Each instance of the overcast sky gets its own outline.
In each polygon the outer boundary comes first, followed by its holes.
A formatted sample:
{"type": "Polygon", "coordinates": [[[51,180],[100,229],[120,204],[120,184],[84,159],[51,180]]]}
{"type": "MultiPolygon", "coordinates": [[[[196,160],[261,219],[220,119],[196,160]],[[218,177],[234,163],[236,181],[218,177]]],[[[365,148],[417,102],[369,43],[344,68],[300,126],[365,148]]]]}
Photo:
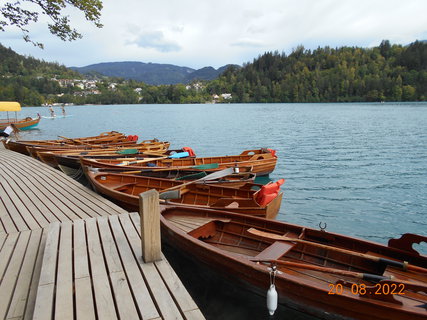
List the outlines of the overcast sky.
{"type": "Polygon", "coordinates": [[[229,63],[240,64],[249,62],[266,51],[290,52],[300,44],[309,49],[327,46],[335,47],[346,46],[370,47],[379,45],[382,39],[387,39],[394,43],[406,45],[414,41],[427,39],[427,0],[274,0],[153,0],[104,0],[102,14],[103,29],[99,29],[83,19],[78,11],[70,11],[72,24],[83,34],[83,39],[72,42],[63,42],[50,34],[45,23],[33,24],[30,28],[33,40],[44,43],[45,49],[41,50],[23,41],[20,32],[10,29],[0,34],[0,42],[20,54],[28,55],[51,62],[56,62],[70,66],[84,66],[95,63],[121,61],[135,61],[159,63],[167,63],[195,68],[207,66],[219,67],[229,63]]]}

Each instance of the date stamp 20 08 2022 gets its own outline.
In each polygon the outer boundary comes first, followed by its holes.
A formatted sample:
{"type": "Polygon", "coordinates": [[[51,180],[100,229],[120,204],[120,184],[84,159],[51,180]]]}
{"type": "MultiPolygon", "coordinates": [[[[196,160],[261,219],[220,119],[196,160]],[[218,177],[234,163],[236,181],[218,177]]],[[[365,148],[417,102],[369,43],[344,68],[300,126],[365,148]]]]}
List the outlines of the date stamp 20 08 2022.
{"type": "MultiPolygon", "coordinates": [[[[402,284],[398,284],[392,283],[393,284],[383,283],[385,284],[376,283],[373,290],[369,290],[373,293],[371,294],[380,295],[404,295],[405,285],[401,283],[402,284]]],[[[368,294],[368,287],[364,284],[355,284],[355,283],[351,285],[350,290],[351,294],[358,295],[363,295],[368,294]]],[[[339,283],[335,284],[329,284],[329,290],[328,295],[342,295],[344,291],[344,286],[339,283]]]]}

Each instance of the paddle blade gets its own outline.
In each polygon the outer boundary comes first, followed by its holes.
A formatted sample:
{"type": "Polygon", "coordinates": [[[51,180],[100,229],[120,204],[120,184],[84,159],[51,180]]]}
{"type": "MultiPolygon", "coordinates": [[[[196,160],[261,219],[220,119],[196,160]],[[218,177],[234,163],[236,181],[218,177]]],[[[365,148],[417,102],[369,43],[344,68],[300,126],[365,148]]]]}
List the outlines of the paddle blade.
{"type": "Polygon", "coordinates": [[[119,154],[135,154],[139,152],[138,149],[125,149],[123,150],[117,150],[116,153],[119,154]]]}
{"type": "Polygon", "coordinates": [[[181,198],[181,190],[179,189],[175,190],[173,190],[160,193],[159,195],[159,199],[165,200],[172,199],[177,199],[181,198]]]}
{"type": "Polygon", "coordinates": [[[195,174],[190,174],[180,177],[176,179],[177,181],[184,180],[194,180],[202,178],[206,176],[207,176],[206,172],[202,171],[203,172],[193,173],[195,174]]]}
{"type": "Polygon", "coordinates": [[[190,168],[195,169],[207,170],[210,169],[215,169],[219,168],[219,164],[217,163],[211,163],[213,164],[208,164],[193,166],[190,168]]]}
{"type": "Polygon", "coordinates": [[[217,179],[230,175],[234,173],[234,168],[225,168],[227,169],[222,169],[224,170],[217,171],[199,179],[197,180],[200,181],[209,180],[213,180],[217,179]]]}

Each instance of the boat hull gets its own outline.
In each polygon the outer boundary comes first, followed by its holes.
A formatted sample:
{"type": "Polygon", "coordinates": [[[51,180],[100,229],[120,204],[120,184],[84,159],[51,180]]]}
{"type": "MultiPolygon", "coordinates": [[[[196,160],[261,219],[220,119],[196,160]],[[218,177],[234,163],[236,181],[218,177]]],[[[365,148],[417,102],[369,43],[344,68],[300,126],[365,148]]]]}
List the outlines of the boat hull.
{"type": "MultiPolygon", "coordinates": [[[[199,210],[193,210],[193,216],[188,209],[188,220],[192,217],[194,222],[203,217],[212,219],[208,223],[187,231],[176,226],[180,223],[173,211],[184,212],[178,208],[170,208],[164,210],[161,217],[162,241],[175,249],[183,252],[206,267],[213,268],[229,280],[235,282],[256,294],[265,296],[270,284],[270,273],[268,265],[252,262],[246,250],[240,249],[243,242],[247,247],[250,243],[245,233],[234,227],[229,228],[242,239],[240,244],[226,252],[221,248],[222,244],[213,245],[199,239],[211,239],[212,243],[217,243],[218,239],[214,234],[211,224],[225,225],[231,221],[246,226],[253,225],[259,228],[266,228],[281,229],[280,222],[208,210],[203,213],[199,210]]],[[[285,306],[311,314],[324,319],[357,319],[376,320],[401,319],[405,320],[420,319],[425,319],[427,315],[426,309],[421,306],[413,306],[411,298],[408,298],[409,304],[404,307],[399,304],[403,296],[395,297],[388,296],[389,302],[379,299],[356,295],[347,290],[341,294],[330,295],[331,287],[339,277],[322,274],[316,274],[323,279],[330,279],[324,282],[318,281],[313,273],[306,274],[301,270],[289,269],[280,269],[283,273],[276,276],[275,283],[279,298],[279,303],[285,306]]],[[[313,230],[309,232],[321,237],[343,241],[354,241],[356,245],[365,245],[367,250],[372,249],[379,254],[387,252],[401,254],[391,248],[338,235],[319,231],[313,230]]],[[[290,225],[292,230],[298,239],[298,229],[301,236],[309,229],[290,225]]],[[[426,281],[426,276],[409,274],[406,275],[426,281]]],[[[261,250],[261,254],[268,251],[271,246],[261,250]]],[[[411,257],[411,253],[407,253],[407,258],[411,257]]],[[[423,260],[424,266],[426,258],[424,256],[423,260]]],[[[224,235],[224,239],[231,239],[224,235]]],[[[421,299],[419,294],[416,299],[421,299]]]]}
{"type": "Polygon", "coordinates": [[[8,126],[13,123],[19,130],[23,130],[23,131],[32,129],[36,127],[39,123],[41,118],[40,117],[34,118],[28,117],[28,118],[20,120],[3,122],[5,121],[0,121],[0,130],[3,130],[8,126]]]}

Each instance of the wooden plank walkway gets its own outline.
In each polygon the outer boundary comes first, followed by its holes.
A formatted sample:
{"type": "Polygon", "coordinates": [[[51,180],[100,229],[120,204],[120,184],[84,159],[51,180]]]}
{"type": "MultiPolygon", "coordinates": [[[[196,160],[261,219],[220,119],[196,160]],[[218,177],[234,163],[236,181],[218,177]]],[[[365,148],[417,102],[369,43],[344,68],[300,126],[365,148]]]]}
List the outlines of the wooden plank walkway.
{"type": "Polygon", "coordinates": [[[8,233],[45,227],[55,221],[67,221],[113,214],[120,214],[126,211],[58,171],[42,163],[24,155],[6,150],[0,145],[0,224],[0,233],[3,231],[8,233]]]}
{"type": "Polygon", "coordinates": [[[95,218],[70,222],[52,224],[48,232],[35,308],[34,319],[45,319],[52,318],[65,319],[82,318],[93,319],[98,318],[105,319],[202,319],[202,315],[165,258],[160,261],[152,263],[144,263],[142,259],[139,219],[139,213],[132,213],[105,217],[95,218]]]}
{"type": "Polygon", "coordinates": [[[205,319],[165,258],[155,263],[144,263],[142,260],[138,213],[129,213],[56,170],[32,158],[6,150],[0,144],[0,319],[105,319],[205,319]]]}

